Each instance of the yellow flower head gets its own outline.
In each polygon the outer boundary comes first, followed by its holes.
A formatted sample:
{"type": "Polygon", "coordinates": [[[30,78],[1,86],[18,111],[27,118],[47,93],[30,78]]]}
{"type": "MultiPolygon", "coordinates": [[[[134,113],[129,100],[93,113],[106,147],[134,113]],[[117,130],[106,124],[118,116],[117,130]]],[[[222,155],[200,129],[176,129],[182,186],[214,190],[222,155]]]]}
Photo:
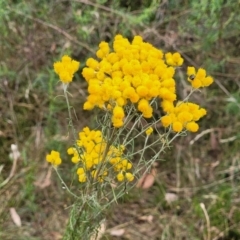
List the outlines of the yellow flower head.
{"type": "Polygon", "coordinates": [[[73,155],[72,160],[73,163],[77,163],[81,160],[80,159],[78,152],[76,148],[70,147],[72,148],[68,148],[67,152],[69,155],[73,155]]]}
{"type": "Polygon", "coordinates": [[[183,59],[179,53],[177,52],[175,53],[166,53],[165,56],[167,64],[174,67],[178,67],[182,65],[184,60],[183,59]]]}
{"type": "Polygon", "coordinates": [[[46,156],[46,160],[53,165],[56,166],[60,165],[62,161],[60,157],[60,153],[57,151],[52,150],[51,153],[46,156]]]}
{"type": "Polygon", "coordinates": [[[171,124],[174,132],[180,132],[184,129],[185,129],[189,131],[194,132],[198,131],[199,127],[197,123],[195,122],[197,121],[201,118],[207,113],[205,109],[194,103],[188,102],[186,102],[178,101],[175,107],[173,104],[172,107],[168,109],[166,108],[167,104],[167,102],[162,103],[163,107],[167,110],[168,115],[162,116],[161,120],[163,127],[169,127],[171,124]]]}
{"type": "Polygon", "coordinates": [[[112,118],[113,126],[117,128],[122,126],[123,124],[124,116],[124,112],[123,108],[119,106],[115,106],[113,110],[113,114],[112,118]]]}
{"type": "Polygon", "coordinates": [[[128,172],[125,174],[125,178],[128,179],[126,180],[130,182],[134,180],[134,175],[132,173],[128,172]]]}
{"type": "Polygon", "coordinates": [[[148,136],[152,134],[153,130],[152,126],[151,128],[150,126],[146,131],[146,135],[148,136]]]}
{"type": "Polygon", "coordinates": [[[196,89],[203,87],[207,87],[213,83],[213,78],[210,76],[206,76],[206,70],[202,69],[204,68],[199,68],[197,72],[194,67],[188,67],[187,69],[188,81],[191,82],[192,87],[196,89]]]}
{"type": "Polygon", "coordinates": [[[123,173],[121,172],[120,171],[117,175],[117,179],[120,183],[121,182],[123,181],[125,177],[123,173]]]}
{"type": "Polygon", "coordinates": [[[173,131],[177,132],[181,132],[183,129],[183,124],[181,122],[178,121],[174,122],[173,123],[173,127],[172,125],[173,131]]]}
{"type": "Polygon", "coordinates": [[[67,84],[72,81],[74,73],[79,69],[80,63],[80,62],[73,60],[68,56],[66,55],[64,55],[60,61],[54,63],[54,71],[58,74],[60,79],[63,83],[67,84]]]}
{"type": "Polygon", "coordinates": [[[164,127],[168,127],[172,122],[172,120],[170,116],[166,115],[167,116],[163,116],[161,119],[161,121],[164,127]]]}
{"type": "Polygon", "coordinates": [[[189,122],[188,124],[187,122],[186,128],[188,131],[193,132],[197,132],[199,128],[198,124],[194,122],[189,122]]]}

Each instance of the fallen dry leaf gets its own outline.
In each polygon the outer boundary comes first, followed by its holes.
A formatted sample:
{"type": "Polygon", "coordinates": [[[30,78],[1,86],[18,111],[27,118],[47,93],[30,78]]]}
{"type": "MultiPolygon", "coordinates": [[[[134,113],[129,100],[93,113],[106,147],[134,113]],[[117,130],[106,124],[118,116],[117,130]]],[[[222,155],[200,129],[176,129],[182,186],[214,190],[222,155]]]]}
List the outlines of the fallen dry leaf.
{"type": "Polygon", "coordinates": [[[153,168],[150,173],[147,173],[140,178],[136,186],[136,187],[144,189],[148,189],[149,188],[154,184],[156,175],[157,172],[155,168],[153,168]]]}
{"type": "Polygon", "coordinates": [[[10,159],[11,157],[13,160],[17,160],[20,156],[20,152],[18,150],[18,146],[15,144],[11,144],[11,147],[12,153],[10,153],[9,157],[10,155],[10,159]]]}
{"type": "Polygon", "coordinates": [[[38,180],[34,182],[34,185],[37,186],[42,189],[48,187],[50,184],[51,186],[51,178],[52,168],[48,168],[48,171],[46,175],[42,175],[38,180]]]}
{"type": "Polygon", "coordinates": [[[165,199],[168,204],[169,204],[173,202],[178,200],[178,196],[174,193],[166,193],[165,195],[165,199]]]}
{"type": "Polygon", "coordinates": [[[113,236],[121,236],[125,233],[125,229],[113,229],[110,231],[110,235],[113,236]]]}
{"type": "Polygon", "coordinates": [[[17,212],[16,212],[15,208],[10,208],[10,214],[12,219],[16,226],[21,227],[21,219],[17,212]]]}
{"type": "Polygon", "coordinates": [[[146,216],[140,216],[139,219],[143,221],[146,221],[150,223],[153,221],[153,216],[152,215],[148,215],[146,216]]]}
{"type": "Polygon", "coordinates": [[[52,231],[54,232],[50,232],[49,235],[49,237],[53,240],[61,240],[63,236],[58,232],[52,231]]]}

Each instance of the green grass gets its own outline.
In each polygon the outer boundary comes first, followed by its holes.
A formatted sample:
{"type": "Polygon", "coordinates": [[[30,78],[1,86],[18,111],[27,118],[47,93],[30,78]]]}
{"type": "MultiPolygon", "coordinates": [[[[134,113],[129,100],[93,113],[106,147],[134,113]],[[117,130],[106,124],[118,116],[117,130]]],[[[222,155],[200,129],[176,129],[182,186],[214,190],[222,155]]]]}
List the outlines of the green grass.
{"type": "MultiPolygon", "coordinates": [[[[66,52],[81,62],[83,68],[87,57],[92,56],[99,42],[103,40],[112,41],[115,34],[120,33],[131,39],[134,34],[141,34],[145,40],[167,51],[180,51],[186,59],[186,65],[202,66],[217,79],[214,86],[195,96],[196,101],[207,108],[209,114],[201,123],[200,133],[207,129],[215,129],[214,133],[205,134],[190,147],[189,142],[198,134],[189,134],[186,138],[175,141],[172,148],[163,157],[166,161],[160,161],[157,167],[158,174],[155,184],[147,191],[135,190],[137,194],[130,193],[112,209],[107,220],[107,229],[124,226],[125,233],[120,239],[207,239],[207,229],[206,218],[199,204],[204,203],[210,222],[212,239],[240,239],[239,184],[240,179],[239,172],[240,157],[239,152],[239,107],[240,103],[239,90],[239,34],[240,10],[238,4],[230,1],[212,1],[211,6],[207,6],[207,1],[168,1],[164,4],[157,1],[93,1],[87,4],[82,1],[16,1],[0,1],[0,50],[1,54],[0,65],[0,107],[1,111],[0,132],[0,164],[3,168],[0,174],[0,185],[9,175],[14,162],[9,157],[11,144],[17,144],[21,154],[15,171],[9,182],[0,188],[0,238],[5,240],[20,239],[26,240],[59,239],[66,224],[69,208],[72,201],[62,187],[53,171],[51,178],[51,184],[43,189],[35,185],[37,181],[44,182],[49,170],[45,160],[46,153],[53,148],[65,154],[65,150],[71,141],[68,137],[67,110],[60,85],[52,69],[53,62],[66,52]],[[9,213],[9,207],[14,207],[22,220],[22,227],[17,227],[13,222],[9,213]],[[166,192],[175,192],[180,199],[170,205],[164,200],[166,192]],[[153,221],[141,220],[141,216],[153,216],[153,221]]],[[[73,120],[78,131],[92,119],[91,114],[82,110],[82,104],[85,98],[86,84],[79,73],[69,89],[72,95],[70,100],[78,118],[73,120]]],[[[179,79],[179,91],[183,96],[187,90],[183,83],[184,79],[179,79]]],[[[103,239],[117,239],[108,232],[103,239]]],[[[66,171],[70,164],[65,163],[60,171],[66,171]]],[[[65,180],[70,183],[71,179],[66,175],[65,180]]],[[[184,72],[184,67],[178,71],[184,72]]]]}

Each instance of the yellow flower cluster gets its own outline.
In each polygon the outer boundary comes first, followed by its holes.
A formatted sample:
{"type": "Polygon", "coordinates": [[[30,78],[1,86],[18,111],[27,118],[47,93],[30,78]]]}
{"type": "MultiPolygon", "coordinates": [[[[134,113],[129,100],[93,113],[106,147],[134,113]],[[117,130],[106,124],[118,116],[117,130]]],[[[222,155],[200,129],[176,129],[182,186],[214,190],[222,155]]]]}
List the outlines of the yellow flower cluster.
{"type": "Polygon", "coordinates": [[[72,163],[79,163],[80,166],[77,171],[79,182],[85,182],[89,180],[96,180],[100,182],[104,181],[105,178],[111,174],[111,171],[115,173],[118,181],[124,181],[122,180],[132,181],[134,178],[133,174],[128,171],[132,168],[132,164],[128,160],[123,157],[124,146],[120,146],[116,147],[112,145],[108,146],[107,142],[103,138],[101,131],[90,130],[87,126],[82,130],[84,131],[79,132],[79,140],[77,140],[77,148],[73,147],[68,149],[68,154],[72,155],[72,163]]]}
{"type": "Polygon", "coordinates": [[[166,62],[169,65],[173,66],[178,67],[182,65],[184,60],[183,59],[179,53],[177,52],[173,54],[171,53],[167,53],[165,54],[166,62]]]}
{"type": "Polygon", "coordinates": [[[206,110],[204,108],[200,108],[199,105],[193,103],[187,102],[179,102],[175,107],[169,103],[163,101],[162,106],[165,112],[167,112],[167,115],[163,116],[161,119],[161,121],[164,127],[169,127],[171,124],[173,131],[177,132],[181,132],[184,128],[190,132],[194,132],[198,131],[199,127],[197,123],[195,122],[197,121],[206,114],[206,110]]]}
{"type": "Polygon", "coordinates": [[[52,164],[52,165],[56,166],[60,165],[62,161],[60,157],[60,153],[57,151],[52,150],[51,153],[46,156],[47,163],[48,162],[52,164]]]}
{"type": "Polygon", "coordinates": [[[90,110],[96,107],[107,109],[112,111],[112,122],[115,128],[121,127],[124,123],[124,119],[125,115],[124,108],[128,103],[136,104],[138,110],[142,113],[143,117],[148,118],[152,118],[153,110],[150,101],[154,98],[158,97],[164,100],[172,102],[176,100],[175,87],[175,82],[173,78],[175,71],[174,67],[182,65],[183,61],[179,53],[168,53],[164,56],[162,51],[143,41],[140,36],[135,36],[131,43],[120,35],[116,35],[113,44],[113,51],[111,51],[107,42],[100,42],[99,49],[96,54],[100,61],[90,58],[86,62],[87,67],[84,68],[82,73],[88,84],[88,89],[89,95],[84,105],[84,110],[90,110]]]}
{"type": "Polygon", "coordinates": [[[74,73],[79,69],[80,63],[80,62],[73,60],[68,56],[66,55],[64,55],[61,60],[60,62],[55,62],[54,65],[54,71],[58,74],[61,81],[66,84],[72,81],[74,73]]]}
{"type": "Polygon", "coordinates": [[[206,76],[206,72],[205,70],[201,68],[196,72],[196,69],[193,67],[188,67],[187,69],[188,81],[191,82],[192,87],[196,89],[199,88],[203,87],[207,87],[213,83],[213,78],[210,76],[206,76]]]}

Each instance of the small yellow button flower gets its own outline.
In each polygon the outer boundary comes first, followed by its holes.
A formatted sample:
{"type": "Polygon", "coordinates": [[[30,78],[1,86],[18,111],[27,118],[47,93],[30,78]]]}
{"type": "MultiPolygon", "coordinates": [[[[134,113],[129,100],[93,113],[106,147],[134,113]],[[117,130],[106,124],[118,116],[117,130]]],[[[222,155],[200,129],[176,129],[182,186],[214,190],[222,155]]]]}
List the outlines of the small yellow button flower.
{"type": "Polygon", "coordinates": [[[152,112],[153,110],[149,103],[146,99],[141,99],[138,104],[138,110],[144,114],[142,115],[146,118],[151,118],[152,116],[152,112]]]}
{"type": "Polygon", "coordinates": [[[83,182],[82,183],[86,182],[87,179],[85,174],[81,174],[80,176],[79,174],[79,182],[83,182]]]}
{"type": "Polygon", "coordinates": [[[165,100],[166,101],[162,101],[161,103],[162,109],[163,107],[164,112],[171,112],[175,109],[174,108],[173,102],[165,100]]]}
{"type": "Polygon", "coordinates": [[[53,165],[56,166],[60,165],[62,161],[60,157],[60,153],[57,151],[52,150],[51,153],[46,156],[46,160],[53,165]]]}
{"type": "Polygon", "coordinates": [[[170,116],[166,115],[167,116],[163,116],[161,119],[162,124],[164,127],[168,127],[172,122],[172,120],[170,116]]]}
{"type": "Polygon", "coordinates": [[[136,90],[138,95],[141,97],[143,97],[143,98],[147,96],[148,92],[149,91],[147,87],[141,85],[139,86],[138,86],[136,90]]]}
{"type": "Polygon", "coordinates": [[[154,128],[150,127],[146,130],[146,134],[147,136],[151,135],[152,131],[153,133],[153,129],[154,128]]]}
{"type": "Polygon", "coordinates": [[[118,106],[115,106],[113,110],[113,116],[116,118],[120,118],[120,119],[124,118],[124,114],[125,116],[123,108],[118,106]]]}
{"type": "Polygon", "coordinates": [[[167,64],[172,66],[177,67],[182,65],[184,60],[183,59],[180,54],[181,53],[175,52],[177,53],[167,53],[165,54],[166,62],[167,64]]]}
{"type": "Polygon", "coordinates": [[[212,80],[214,79],[210,76],[207,77],[202,80],[202,82],[204,87],[207,87],[212,84],[214,80],[212,80]]]}
{"type": "Polygon", "coordinates": [[[94,69],[93,68],[89,68],[85,67],[85,69],[84,67],[82,73],[83,77],[87,80],[85,81],[88,81],[93,78],[94,78],[96,74],[95,73],[94,69]]]}
{"type": "Polygon", "coordinates": [[[124,112],[123,108],[119,106],[115,106],[113,110],[112,122],[114,127],[118,128],[124,125],[122,124],[124,123],[123,120],[125,115],[124,112]]]}
{"type": "Polygon", "coordinates": [[[99,62],[96,60],[92,58],[90,58],[86,61],[86,65],[91,69],[91,68],[95,70],[98,70],[99,68],[99,62]]]}
{"type": "Polygon", "coordinates": [[[54,71],[58,74],[60,79],[63,83],[67,84],[72,81],[74,73],[79,69],[80,63],[80,62],[73,60],[68,56],[66,55],[64,55],[60,61],[54,63],[54,71]]]}
{"type": "Polygon", "coordinates": [[[172,126],[173,130],[173,131],[177,132],[181,132],[183,128],[183,124],[181,122],[177,121],[175,122],[174,122],[172,126]]]}
{"type": "Polygon", "coordinates": [[[125,178],[122,172],[121,172],[117,174],[117,180],[120,182],[122,182],[124,179],[125,178]]]}
{"type": "Polygon", "coordinates": [[[113,117],[112,120],[113,125],[115,128],[119,128],[123,126],[124,123],[122,119],[116,118],[113,117]]]}
{"type": "Polygon", "coordinates": [[[87,178],[85,172],[83,168],[79,168],[78,167],[77,172],[79,178],[79,182],[83,182],[81,183],[86,182],[87,178]]]}
{"type": "Polygon", "coordinates": [[[195,78],[191,83],[192,87],[196,89],[197,89],[201,87],[202,87],[202,82],[197,78],[195,78]]]}
{"type": "Polygon", "coordinates": [[[193,119],[193,115],[187,111],[183,111],[179,113],[177,117],[178,121],[180,121],[182,123],[188,122],[192,120],[193,119]]]}
{"type": "Polygon", "coordinates": [[[187,70],[187,75],[189,76],[193,76],[193,78],[196,74],[196,71],[194,67],[188,67],[187,70]]]}
{"type": "Polygon", "coordinates": [[[73,155],[72,159],[71,159],[73,163],[77,163],[81,160],[80,159],[78,152],[76,148],[70,147],[72,148],[68,148],[67,152],[69,155],[73,155]]]}
{"type": "Polygon", "coordinates": [[[188,131],[193,132],[197,132],[199,128],[198,124],[194,122],[189,122],[188,124],[187,122],[186,128],[188,131]]]}
{"type": "Polygon", "coordinates": [[[128,179],[126,180],[130,182],[134,180],[134,177],[132,173],[127,172],[125,175],[125,178],[128,179]]]}

